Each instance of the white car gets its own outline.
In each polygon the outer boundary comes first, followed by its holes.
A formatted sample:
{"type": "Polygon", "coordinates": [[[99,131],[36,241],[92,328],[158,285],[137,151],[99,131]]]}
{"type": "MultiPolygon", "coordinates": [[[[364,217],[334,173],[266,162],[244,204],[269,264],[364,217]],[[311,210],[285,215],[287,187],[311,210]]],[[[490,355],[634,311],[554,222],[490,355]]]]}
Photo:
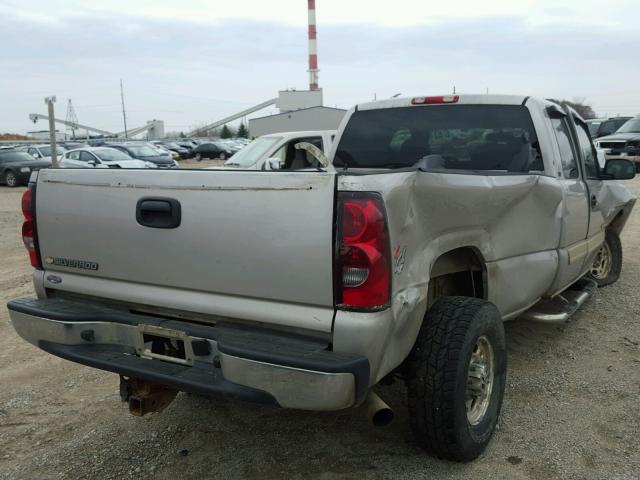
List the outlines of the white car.
{"type": "Polygon", "coordinates": [[[303,151],[296,151],[293,145],[303,142],[311,143],[328,155],[336,134],[336,130],[326,130],[322,131],[304,131],[275,133],[262,136],[256,139],[225,162],[224,167],[251,170],[269,170],[273,169],[294,170],[309,168],[313,163],[311,155],[303,151]]]}
{"type": "Polygon", "coordinates": [[[123,152],[114,148],[104,147],[87,147],[73,150],[66,152],[60,166],[66,168],[158,168],[155,163],[134,159],[123,152]]]}
{"type": "MultiPolygon", "coordinates": [[[[21,151],[29,153],[33,157],[38,160],[42,160],[51,162],[51,148],[49,144],[43,144],[39,145],[27,145],[16,148],[16,151],[21,151]]],[[[63,146],[57,145],[56,148],[56,152],[59,157],[60,162],[61,161],[66,150],[63,146]]]]}

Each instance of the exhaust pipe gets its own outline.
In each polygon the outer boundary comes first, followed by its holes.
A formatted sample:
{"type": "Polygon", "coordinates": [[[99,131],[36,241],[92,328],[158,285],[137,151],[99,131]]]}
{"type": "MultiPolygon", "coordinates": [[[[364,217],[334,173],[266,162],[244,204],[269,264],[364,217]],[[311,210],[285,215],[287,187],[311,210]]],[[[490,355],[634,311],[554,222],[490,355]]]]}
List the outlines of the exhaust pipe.
{"type": "Polygon", "coordinates": [[[376,426],[382,427],[390,424],[394,417],[393,411],[377,394],[370,390],[366,400],[367,417],[376,426]]]}

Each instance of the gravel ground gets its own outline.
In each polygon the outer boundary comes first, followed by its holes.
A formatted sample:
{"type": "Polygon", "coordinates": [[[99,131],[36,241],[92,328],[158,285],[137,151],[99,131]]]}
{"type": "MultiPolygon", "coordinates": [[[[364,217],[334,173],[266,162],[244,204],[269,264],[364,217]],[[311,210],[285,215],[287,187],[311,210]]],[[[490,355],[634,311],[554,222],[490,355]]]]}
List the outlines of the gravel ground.
{"type": "MultiPolygon", "coordinates": [[[[610,479],[640,479],[640,449],[637,437],[640,430],[640,308],[638,288],[640,281],[640,210],[636,208],[622,237],[625,259],[621,280],[615,285],[602,289],[567,324],[556,326],[513,321],[507,324],[509,374],[500,426],[486,452],[472,464],[455,464],[428,457],[413,443],[408,426],[404,387],[400,382],[376,390],[397,411],[393,425],[382,429],[370,426],[362,410],[327,413],[300,412],[182,394],[162,413],[139,418],[129,416],[126,405],[119,402],[117,376],[68,362],[49,355],[19,339],[11,327],[5,308],[0,309],[0,479],[226,478],[266,479],[277,478],[377,478],[610,479]]],[[[22,189],[1,188],[0,196],[0,301],[32,294],[27,256],[21,244],[19,201],[22,189]]],[[[640,194],[640,178],[628,184],[640,194]]]]}

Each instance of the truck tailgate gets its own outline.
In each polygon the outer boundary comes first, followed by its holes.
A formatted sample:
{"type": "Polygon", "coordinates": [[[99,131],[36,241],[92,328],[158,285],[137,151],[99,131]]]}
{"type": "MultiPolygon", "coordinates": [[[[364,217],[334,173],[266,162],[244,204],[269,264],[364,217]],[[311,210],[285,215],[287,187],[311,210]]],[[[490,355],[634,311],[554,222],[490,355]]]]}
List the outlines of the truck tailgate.
{"type": "Polygon", "coordinates": [[[157,306],[185,307],[183,300],[197,294],[210,294],[211,301],[191,303],[191,309],[211,314],[229,313],[227,301],[233,305],[234,316],[259,321],[278,318],[277,312],[260,312],[261,308],[279,308],[291,303],[302,316],[306,306],[312,318],[278,322],[330,331],[333,314],[333,216],[335,175],[321,172],[249,172],[224,170],[174,171],[134,170],[48,169],[39,173],[36,194],[36,216],[40,250],[47,278],[54,274],[55,283],[46,283],[45,287],[90,293],[100,286],[101,296],[157,306]],[[138,207],[140,200],[179,202],[180,224],[174,228],[154,228],[140,223],[138,207]]]}

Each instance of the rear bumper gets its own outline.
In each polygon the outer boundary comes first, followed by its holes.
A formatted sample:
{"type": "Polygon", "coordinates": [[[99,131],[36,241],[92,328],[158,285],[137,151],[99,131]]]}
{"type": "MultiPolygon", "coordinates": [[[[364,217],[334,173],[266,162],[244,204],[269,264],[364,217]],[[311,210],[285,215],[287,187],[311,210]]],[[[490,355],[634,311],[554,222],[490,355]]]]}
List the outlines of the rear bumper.
{"type": "Polygon", "coordinates": [[[19,299],[8,303],[12,323],[17,333],[27,341],[52,354],[84,365],[166,385],[185,391],[307,410],[339,410],[362,403],[368,391],[369,361],[364,357],[326,351],[326,345],[310,339],[276,334],[272,331],[242,328],[229,325],[206,326],[187,322],[131,313],[125,310],[89,303],[54,298],[50,299],[19,299]],[[174,332],[184,345],[184,355],[178,359],[159,359],[146,349],[141,332],[149,331],[174,332]]]}

